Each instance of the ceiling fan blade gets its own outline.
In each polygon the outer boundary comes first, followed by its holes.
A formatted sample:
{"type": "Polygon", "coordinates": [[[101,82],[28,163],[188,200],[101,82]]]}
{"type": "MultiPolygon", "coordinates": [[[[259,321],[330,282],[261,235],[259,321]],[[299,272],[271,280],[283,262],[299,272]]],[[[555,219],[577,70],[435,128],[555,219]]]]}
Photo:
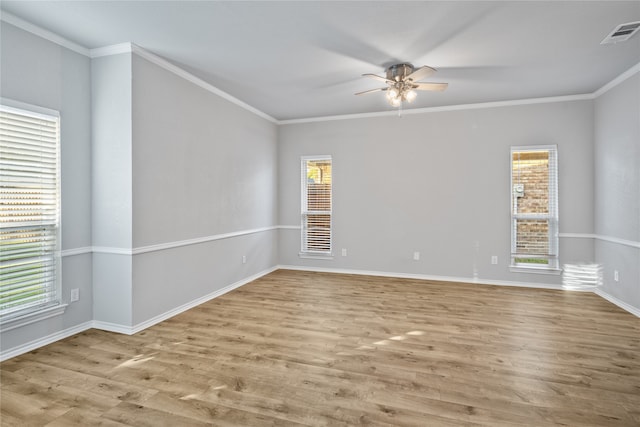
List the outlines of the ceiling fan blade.
{"type": "Polygon", "coordinates": [[[406,80],[410,79],[415,82],[419,80],[423,79],[435,73],[437,70],[428,66],[424,66],[415,70],[404,79],[406,80]]]}
{"type": "Polygon", "coordinates": [[[383,82],[392,84],[395,83],[394,81],[386,79],[386,78],[373,74],[370,73],[364,74],[361,76],[373,78],[375,79],[383,82]]]}
{"type": "Polygon", "coordinates": [[[375,88],[377,89],[373,89],[360,92],[354,94],[357,95],[361,95],[375,92],[380,91],[385,91],[389,89],[387,88],[375,88]]]}
{"type": "Polygon", "coordinates": [[[448,83],[413,83],[413,88],[418,90],[437,91],[443,91],[448,88],[448,83]]]}

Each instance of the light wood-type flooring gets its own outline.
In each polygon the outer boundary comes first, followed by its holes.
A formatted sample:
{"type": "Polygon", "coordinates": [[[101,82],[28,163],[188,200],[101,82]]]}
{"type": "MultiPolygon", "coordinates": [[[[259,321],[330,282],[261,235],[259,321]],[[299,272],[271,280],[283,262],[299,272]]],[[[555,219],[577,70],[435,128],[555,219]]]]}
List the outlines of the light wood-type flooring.
{"type": "Polygon", "coordinates": [[[348,426],[371,425],[402,426],[640,426],[640,320],[591,293],[279,270],[131,337],[93,329],[1,363],[1,426],[202,426],[348,426]]]}

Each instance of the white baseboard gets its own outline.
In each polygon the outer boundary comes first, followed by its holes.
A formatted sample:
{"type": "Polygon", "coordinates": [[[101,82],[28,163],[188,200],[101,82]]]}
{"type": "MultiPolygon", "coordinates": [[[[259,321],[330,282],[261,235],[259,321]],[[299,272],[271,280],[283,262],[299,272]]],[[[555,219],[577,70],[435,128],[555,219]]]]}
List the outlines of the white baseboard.
{"type": "Polygon", "coordinates": [[[36,349],[76,334],[92,328],[93,326],[93,321],[89,321],[66,329],[29,342],[7,350],[0,352],[0,362],[36,349]]]}
{"type": "Polygon", "coordinates": [[[165,312],[138,324],[131,326],[98,321],[93,321],[94,328],[112,332],[123,333],[121,334],[132,335],[199,305],[220,296],[244,285],[276,270],[278,267],[273,267],[248,277],[208,294],[165,312]]]}
{"type": "Polygon", "coordinates": [[[601,289],[595,289],[594,293],[612,303],[622,309],[640,318],[640,308],[635,307],[622,301],[615,297],[605,292],[601,289]]]}
{"type": "Polygon", "coordinates": [[[489,285],[510,286],[521,287],[560,290],[565,290],[561,285],[549,284],[545,284],[530,282],[503,281],[499,280],[476,279],[469,277],[458,277],[416,274],[410,273],[388,272],[364,270],[339,269],[333,268],[313,267],[288,265],[278,265],[279,269],[333,273],[344,274],[363,275],[384,277],[403,278],[420,280],[443,281],[489,285]]]}
{"type": "Polygon", "coordinates": [[[132,329],[130,326],[119,324],[108,322],[94,320],[92,323],[92,328],[98,329],[100,330],[128,335],[132,335],[132,329]]]}
{"type": "Polygon", "coordinates": [[[46,336],[4,351],[0,352],[0,362],[36,349],[92,328],[129,335],[132,335],[167,319],[224,294],[255,280],[276,270],[278,267],[272,267],[254,275],[250,276],[204,296],[175,308],[134,326],[130,326],[107,322],[94,320],[85,322],[81,324],[46,336]]]}
{"type": "Polygon", "coordinates": [[[301,271],[322,272],[345,274],[365,275],[385,277],[404,278],[421,280],[444,281],[489,285],[508,286],[560,290],[575,292],[592,292],[635,316],[640,317],[640,309],[630,305],[608,294],[600,289],[567,289],[559,285],[524,282],[518,282],[495,280],[480,280],[469,278],[415,274],[373,271],[361,270],[339,269],[316,267],[285,265],[279,265],[277,269],[285,269],[301,271]]]}
{"type": "MultiPolygon", "coordinates": [[[[89,321],[46,336],[4,351],[0,352],[0,362],[36,349],[92,328],[123,334],[132,335],[158,323],[231,291],[270,273],[279,269],[361,275],[439,281],[445,281],[489,285],[510,286],[562,290],[561,285],[491,280],[456,277],[377,271],[326,268],[286,265],[278,265],[241,280],[209,294],[175,308],[132,327],[113,323],[98,321],[89,321]]],[[[640,318],[640,309],[630,305],[608,294],[600,289],[595,289],[594,293],[626,311],[640,318]]]]}
{"type": "Polygon", "coordinates": [[[276,270],[278,267],[273,267],[243,279],[197,299],[170,310],[157,316],[133,326],[130,334],[134,334],[158,323],[206,302],[212,299],[216,298],[233,290],[253,281],[276,270]]]}

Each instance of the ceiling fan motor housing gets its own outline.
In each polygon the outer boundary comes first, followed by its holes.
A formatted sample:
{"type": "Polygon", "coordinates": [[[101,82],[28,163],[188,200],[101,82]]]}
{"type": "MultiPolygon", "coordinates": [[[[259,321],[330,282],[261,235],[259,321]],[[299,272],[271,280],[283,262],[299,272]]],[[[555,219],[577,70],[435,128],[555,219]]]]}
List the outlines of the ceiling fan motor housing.
{"type": "Polygon", "coordinates": [[[387,68],[386,73],[386,77],[388,80],[399,81],[403,80],[415,70],[412,64],[406,63],[402,63],[400,64],[396,64],[391,66],[387,68]]]}

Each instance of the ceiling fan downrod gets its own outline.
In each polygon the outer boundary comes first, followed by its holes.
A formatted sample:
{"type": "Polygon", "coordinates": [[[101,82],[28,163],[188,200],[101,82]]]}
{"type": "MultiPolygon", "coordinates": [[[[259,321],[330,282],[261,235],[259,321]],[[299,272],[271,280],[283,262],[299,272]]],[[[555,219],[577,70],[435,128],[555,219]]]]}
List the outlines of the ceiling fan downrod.
{"type": "Polygon", "coordinates": [[[397,82],[402,81],[414,71],[413,65],[409,63],[403,63],[399,64],[395,64],[387,68],[386,73],[386,77],[388,80],[392,80],[397,82]]]}

